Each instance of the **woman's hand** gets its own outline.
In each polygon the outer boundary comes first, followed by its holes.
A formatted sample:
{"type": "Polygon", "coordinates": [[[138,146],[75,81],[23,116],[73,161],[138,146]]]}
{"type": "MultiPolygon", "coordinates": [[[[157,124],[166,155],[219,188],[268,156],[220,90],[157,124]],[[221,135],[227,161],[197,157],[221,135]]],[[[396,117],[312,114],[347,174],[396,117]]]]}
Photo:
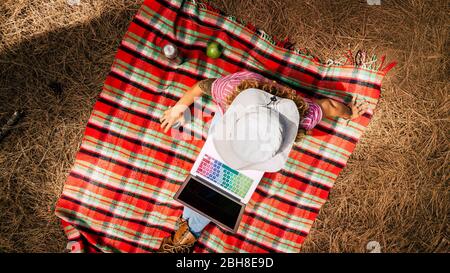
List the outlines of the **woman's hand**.
{"type": "Polygon", "coordinates": [[[363,99],[364,100],[357,101],[357,96],[354,96],[352,100],[348,105],[348,106],[351,110],[351,114],[349,118],[347,119],[354,119],[359,117],[365,113],[368,109],[368,105],[367,101],[363,99]]]}
{"type": "Polygon", "coordinates": [[[170,107],[165,111],[164,111],[163,115],[160,119],[161,125],[161,127],[164,131],[164,133],[167,133],[170,128],[176,123],[179,122],[182,126],[185,122],[183,113],[187,110],[188,107],[184,105],[177,104],[176,106],[170,107]]]}
{"type": "Polygon", "coordinates": [[[328,98],[322,99],[316,99],[315,101],[322,109],[324,116],[331,118],[342,118],[348,120],[357,118],[366,112],[368,108],[368,104],[365,100],[357,101],[357,97],[356,95],[348,105],[328,98]]]}

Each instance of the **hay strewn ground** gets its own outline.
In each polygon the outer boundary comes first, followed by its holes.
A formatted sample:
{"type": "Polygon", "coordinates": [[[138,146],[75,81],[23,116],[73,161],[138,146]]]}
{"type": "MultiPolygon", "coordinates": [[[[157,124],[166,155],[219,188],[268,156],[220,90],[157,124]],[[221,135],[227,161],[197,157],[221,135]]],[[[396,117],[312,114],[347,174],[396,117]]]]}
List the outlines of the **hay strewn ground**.
{"type": "MultiPolygon", "coordinates": [[[[303,252],[364,252],[367,242],[374,240],[380,242],[383,252],[446,252],[450,251],[449,238],[449,112],[450,106],[448,77],[449,73],[448,8],[446,1],[381,1],[381,6],[371,6],[360,0],[324,1],[267,0],[253,1],[223,0],[212,3],[227,13],[251,22],[270,33],[283,38],[288,36],[300,47],[306,47],[323,59],[338,57],[347,49],[365,48],[398,60],[400,64],[386,77],[382,99],[372,123],[335,185],[329,201],[323,208],[303,248],[303,252]]],[[[0,5],[0,125],[15,109],[24,108],[27,115],[12,133],[0,143],[0,252],[60,252],[65,248],[66,239],[53,212],[55,204],[80,143],[86,122],[113,59],[118,44],[141,0],[82,0],[82,6],[69,7],[64,0],[5,0],[0,5]]]]}

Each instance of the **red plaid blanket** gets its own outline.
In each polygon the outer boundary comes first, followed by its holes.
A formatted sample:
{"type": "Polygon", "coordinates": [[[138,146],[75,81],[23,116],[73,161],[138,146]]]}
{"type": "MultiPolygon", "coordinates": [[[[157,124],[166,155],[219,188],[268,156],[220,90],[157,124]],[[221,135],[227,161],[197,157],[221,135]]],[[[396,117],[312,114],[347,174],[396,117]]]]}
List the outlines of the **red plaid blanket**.
{"type": "MultiPolygon", "coordinates": [[[[203,111],[206,115],[194,116],[192,123],[184,126],[180,137],[163,133],[158,121],[164,110],[175,103],[182,94],[198,80],[223,76],[244,69],[256,72],[297,90],[300,96],[328,97],[347,102],[356,94],[370,103],[371,111],[376,106],[380,93],[380,85],[385,74],[393,65],[375,67],[375,62],[356,63],[350,54],[345,65],[324,64],[303,51],[292,47],[287,41],[279,41],[250,25],[226,15],[206,4],[191,0],[149,0],[144,3],[133,20],[119,47],[117,55],[90,117],[81,146],[56,208],[56,215],[61,218],[72,251],[133,252],[151,252],[158,248],[162,239],[173,231],[176,219],[180,216],[183,207],[172,198],[187,175],[204,142],[212,112],[216,110],[210,99],[204,98],[203,111]],[[161,48],[169,41],[180,49],[185,62],[177,68],[162,57],[161,48]],[[225,49],[219,59],[208,58],[205,53],[207,43],[212,40],[219,42],[225,49]]],[[[237,234],[233,234],[213,224],[206,227],[195,248],[194,252],[298,252],[322,206],[326,201],[335,180],[344,166],[371,118],[371,112],[347,124],[342,121],[325,119],[300,143],[294,147],[283,171],[265,175],[248,204],[237,234]]]]}

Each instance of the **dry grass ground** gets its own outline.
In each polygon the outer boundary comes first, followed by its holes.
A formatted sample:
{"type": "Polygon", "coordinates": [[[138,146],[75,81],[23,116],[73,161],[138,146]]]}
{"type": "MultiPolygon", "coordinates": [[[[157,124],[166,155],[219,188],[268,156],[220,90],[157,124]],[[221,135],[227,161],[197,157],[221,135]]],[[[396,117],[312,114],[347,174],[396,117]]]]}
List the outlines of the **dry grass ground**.
{"type": "MultiPolygon", "coordinates": [[[[234,1],[222,0],[213,2],[215,6],[282,38],[289,36],[299,47],[306,47],[323,59],[339,57],[347,49],[365,48],[399,61],[399,65],[389,73],[384,83],[382,98],[373,120],[332,190],[329,202],[324,206],[303,248],[303,252],[364,252],[367,242],[373,240],[380,242],[383,252],[449,252],[449,121],[449,42],[448,38],[449,16],[448,1],[395,1],[381,0],[381,6],[372,6],[361,0],[285,0],[234,1]]],[[[0,4],[0,125],[15,109],[24,108],[27,114],[11,133],[0,144],[0,252],[61,252],[67,242],[53,210],[81,140],[84,128],[96,97],[112,62],[117,46],[141,0],[81,0],[81,6],[69,7],[64,0],[3,0],[0,4]]]]}

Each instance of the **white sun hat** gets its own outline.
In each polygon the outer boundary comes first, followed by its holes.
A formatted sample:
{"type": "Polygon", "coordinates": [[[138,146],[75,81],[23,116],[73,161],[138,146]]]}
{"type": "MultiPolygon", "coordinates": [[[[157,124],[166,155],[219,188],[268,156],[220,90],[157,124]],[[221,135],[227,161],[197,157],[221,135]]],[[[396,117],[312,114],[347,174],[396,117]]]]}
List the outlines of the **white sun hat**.
{"type": "Polygon", "coordinates": [[[227,165],[236,170],[257,170],[267,172],[276,172],[283,168],[287,160],[288,156],[296,137],[298,129],[300,117],[296,104],[291,100],[274,96],[260,89],[251,88],[244,90],[238,94],[226,111],[222,119],[215,124],[211,131],[212,141],[217,151],[227,165]]]}

